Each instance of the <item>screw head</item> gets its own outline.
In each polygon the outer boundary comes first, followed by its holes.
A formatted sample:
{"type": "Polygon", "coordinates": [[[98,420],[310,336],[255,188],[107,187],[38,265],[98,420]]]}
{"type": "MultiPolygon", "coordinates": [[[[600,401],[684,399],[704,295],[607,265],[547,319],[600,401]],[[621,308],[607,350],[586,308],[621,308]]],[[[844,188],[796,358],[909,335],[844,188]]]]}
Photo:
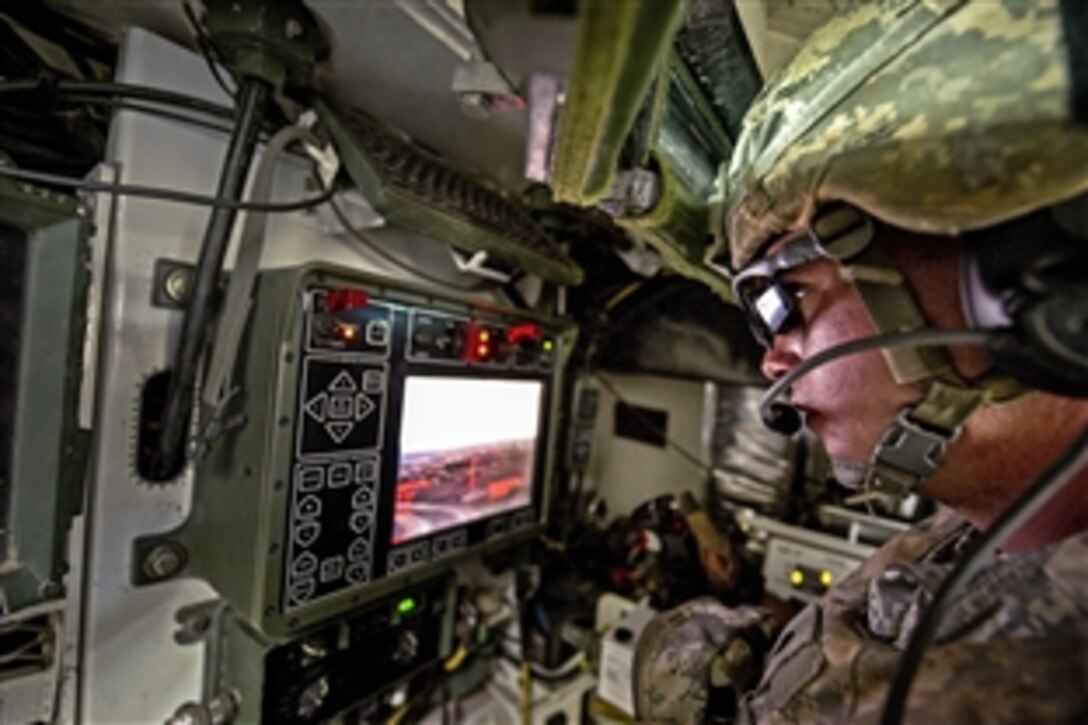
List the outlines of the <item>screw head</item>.
{"type": "Polygon", "coordinates": [[[192,275],[190,270],[182,268],[175,268],[167,273],[163,281],[163,289],[167,297],[172,301],[179,304],[186,302],[189,296],[192,275]]]}
{"type": "Polygon", "coordinates": [[[146,576],[152,579],[165,579],[175,575],[180,571],[184,563],[182,551],[176,544],[164,543],[154,547],[146,556],[143,563],[143,570],[146,576]]]}

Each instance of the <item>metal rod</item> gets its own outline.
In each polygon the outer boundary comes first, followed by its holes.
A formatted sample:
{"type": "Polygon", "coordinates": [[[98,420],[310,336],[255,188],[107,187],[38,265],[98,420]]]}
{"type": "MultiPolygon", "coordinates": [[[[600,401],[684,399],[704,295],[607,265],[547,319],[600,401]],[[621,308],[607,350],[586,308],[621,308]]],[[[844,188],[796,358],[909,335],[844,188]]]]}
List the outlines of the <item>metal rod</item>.
{"type": "MultiPolygon", "coordinates": [[[[212,313],[223,261],[229,242],[237,209],[217,207],[212,210],[205,233],[183,321],[181,334],[174,360],[163,417],[158,459],[155,467],[164,480],[177,472],[173,470],[183,451],[199,365],[212,313]]],[[[221,199],[237,200],[241,198],[253,157],[270,92],[269,86],[264,81],[248,78],[240,88],[237,115],[220,176],[217,197],[221,199]]]]}

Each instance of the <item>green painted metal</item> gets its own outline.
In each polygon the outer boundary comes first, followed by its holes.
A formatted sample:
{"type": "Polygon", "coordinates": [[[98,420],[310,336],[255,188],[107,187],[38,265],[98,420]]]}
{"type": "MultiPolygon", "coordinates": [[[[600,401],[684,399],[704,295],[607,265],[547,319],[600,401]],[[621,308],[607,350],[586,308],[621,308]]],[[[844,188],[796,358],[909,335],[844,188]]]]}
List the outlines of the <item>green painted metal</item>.
{"type": "Polygon", "coordinates": [[[611,190],[624,143],[646,98],[667,58],[672,38],[682,20],[684,4],[681,0],[656,0],[652,2],[613,2],[609,0],[587,0],[579,4],[579,26],[575,65],[561,116],[553,163],[551,184],[557,201],[586,206],[602,201],[611,190]]]}
{"type": "Polygon", "coordinates": [[[717,294],[727,301],[733,299],[729,283],[705,264],[703,256],[707,245],[708,207],[705,199],[691,191],[678,177],[665,160],[659,160],[658,165],[662,175],[662,197],[652,210],[642,215],[619,217],[617,223],[651,244],[660,252],[668,267],[683,275],[704,282],[717,294]]]}
{"type": "Polygon", "coordinates": [[[205,0],[207,11],[204,21],[209,34],[238,77],[256,77],[281,90],[285,88],[310,90],[315,61],[324,51],[326,43],[312,13],[298,0],[205,0]]]}
{"type": "Polygon", "coordinates": [[[27,236],[21,330],[17,353],[14,420],[10,477],[0,489],[8,498],[8,528],[3,532],[5,557],[0,569],[0,613],[11,613],[45,599],[61,596],[67,533],[73,515],[81,511],[86,455],[87,432],[78,428],[77,414],[86,314],[88,224],[79,213],[75,199],[22,183],[0,180],[0,223],[17,228],[27,236]]]}
{"type": "Polygon", "coordinates": [[[482,250],[549,281],[566,285],[579,285],[585,274],[533,221],[526,207],[491,190],[361,114],[340,112],[319,101],[316,105],[322,121],[331,135],[350,175],[374,209],[392,224],[421,233],[437,241],[474,251],[482,250]]]}
{"type": "MultiPolygon", "coordinates": [[[[472,301],[435,296],[433,290],[325,265],[308,265],[261,273],[243,358],[236,381],[244,392],[244,412],[248,423],[215,446],[197,471],[191,515],[177,530],[135,541],[131,576],[137,585],[156,583],[143,566],[148,554],[161,543],[181,547],[187,557],[179,576],[194,576],[208,581],[236,612],[269,638],[287,637],[384,595],[450,570],[464,555],[455,555],[351,589],[331,594],[286,612],[281,609],[284,558],[288,547],[284,539],[295,432],[294,421],[303,331],[302,307],[304,291],[315,285],[350,286],[363,285],[376,297],[462,313],[472,301]]],[[[570,324],[519,312],[519,319],[535,319],[558,333],[552,388],[560,391],[564,358],[573,348],[575,330],[570,324]]],[[[540,534],[540,524],[527,527],[511,537],[472,549],[467,555],[483,555],[540,534]]],[[[546,451],[543,501],[547,503],[554,470],[554,445],[546,451]]],[[[553,396],[547,441],[557,441],[559,395],[553,396]]]]}

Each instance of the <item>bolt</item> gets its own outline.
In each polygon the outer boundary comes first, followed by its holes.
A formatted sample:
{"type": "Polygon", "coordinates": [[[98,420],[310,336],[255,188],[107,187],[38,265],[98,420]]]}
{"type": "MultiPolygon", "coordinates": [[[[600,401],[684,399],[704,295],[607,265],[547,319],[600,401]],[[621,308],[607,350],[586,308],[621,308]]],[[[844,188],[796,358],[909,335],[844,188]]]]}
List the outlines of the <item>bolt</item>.
{"type": "Polygon", "coordinates": [[[143,564],[143,571],[149,578],[157,580],[169,578],[177,573],[181,568],[183,563],[181,553],[177,545],[164,543],[154,547],[145,558],[143,564]]]}
{"type": "Polygon", "coordinates": [[[490,100],[485,94],[477,92],[465,92],[460,95],[460,109],[464,115],[474,120],[480,121],[488,119],[490,115],[490,100]]]}
{"type": "Polygon", "coordinates": [[[176,268],[170,270],[163,281],[163,286],[166,296],[172,301],[179,304],[185,303],[189,295],[192,274],[188,269],[182,268],[176,268]]]}
{"type": "Polygon", "coordinates": [[[208,722],[208,719],[205,707],[200,704],[192,702],[187,702],[180,706],[171,717],[167,719],[166,725],[203,725],[208,722]]]}

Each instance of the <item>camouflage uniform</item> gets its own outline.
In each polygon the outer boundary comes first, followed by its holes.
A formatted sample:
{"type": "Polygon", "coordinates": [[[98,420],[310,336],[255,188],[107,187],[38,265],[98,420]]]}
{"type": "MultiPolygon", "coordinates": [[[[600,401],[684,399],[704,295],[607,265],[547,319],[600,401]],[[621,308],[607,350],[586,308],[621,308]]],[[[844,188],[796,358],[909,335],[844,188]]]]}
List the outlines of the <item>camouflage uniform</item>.
{"type": "MultiPolygon", "coordinates": [[[[1023,553],[994,556],[959,596],[949,610],[913,684],[905,721],[923,723],[1085,723],[1088,715],[1088,531],[1047,547],[1023,553]]],[[[737,719],[743,723],[878,723],[891,677],[919,618],[975,530],[954,515],[944,513],[889,541],[869,561],[794,618],[769,653],[761,682],[741,700],[737,719]]],[[[659,616],[649,624],[639,641],[634,685],[640,721],[688,723],[733,719],[733,713],[707,710],[708,692],[730,682],[743,690],[745,676],[736,676],[737,651],[746,656],[745,666],[760,658],[748,651],[753,639],[741,633],[768,621],[754,610],[730,610],[703,599],[659,616]]]]}
{"type": "MultiPolygon", "coordinates": [[[[994,556],[951,606],[912,686],[905,721],[923,723],[1088,723],[1088,531],[1050,546],[1023,553],[994,556]]],[[[778,639],[758,688],[744,699],[739,720],[746,723],[878,723],[890,679],[919,618],[973,530],[955,516],[945,514],[893,539],[853,574],[796,617],[778,639]]]]}

